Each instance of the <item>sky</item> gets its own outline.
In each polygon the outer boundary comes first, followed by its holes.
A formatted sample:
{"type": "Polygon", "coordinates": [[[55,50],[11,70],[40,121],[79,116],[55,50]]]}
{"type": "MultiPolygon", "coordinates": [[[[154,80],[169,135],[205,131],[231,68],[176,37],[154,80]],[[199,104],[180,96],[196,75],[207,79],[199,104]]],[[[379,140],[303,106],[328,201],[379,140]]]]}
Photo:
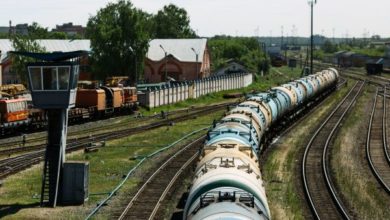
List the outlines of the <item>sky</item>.
{"type": "MultiPolygon", "coordinates": [[[[191,26],[199,36],[209,37],[222,34],[236,36],[280,36],[283,32],[283,36],[310,36],[310,8],[307,0],[131,0],[134,6],[150,13],[155,13],[165,5],[172,3],[186,9],[191,21],[191,26]]],[[[318,0],[314,8],[314,33],[332,37],[360,37],[378,34],[384,37],[390,37],[390,14],[388,13],[390,6],[390,0],[373,0],[369,1],[357,0],[318,0]]],[[[70,22],[85,26],[90,16],[94,16],[98,10],[114,0],[0,0],[0,26],[8,26],[11,19],[13,24],[37,22],[41,25],[50,29],[55,27],[55,25],[70,22]]]]}

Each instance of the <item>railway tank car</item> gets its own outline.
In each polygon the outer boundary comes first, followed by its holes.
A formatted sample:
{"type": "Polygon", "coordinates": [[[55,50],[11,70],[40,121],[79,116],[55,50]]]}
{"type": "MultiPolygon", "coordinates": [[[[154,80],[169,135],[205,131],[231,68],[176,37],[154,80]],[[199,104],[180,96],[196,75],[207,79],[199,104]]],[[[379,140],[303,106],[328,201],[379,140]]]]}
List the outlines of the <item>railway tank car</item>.
{"type": "Polygon", "coordinates": [[[330,69],[299,79],[251,96],[245,101],[229,110],[219,122],[214,122],[207,135],[205,143],[201,149],[199,161],[195,170],[195,175],[184,210],[183,219],[193,220],[208,219],[270,219],[271,217],[259,164],[260,154],[263,149],[262,139],[267,131],[290,112],[298,110],[320,96],[322,92],[331,90],[336,86],[339,76],[335,69],[330,69]]]}

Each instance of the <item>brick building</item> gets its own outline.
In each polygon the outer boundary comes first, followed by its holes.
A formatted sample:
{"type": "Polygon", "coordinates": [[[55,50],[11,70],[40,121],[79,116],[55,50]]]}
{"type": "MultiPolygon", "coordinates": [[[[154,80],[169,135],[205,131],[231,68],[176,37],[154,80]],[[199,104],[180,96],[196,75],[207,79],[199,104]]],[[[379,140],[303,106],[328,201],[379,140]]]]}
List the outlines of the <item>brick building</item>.
{"type": "Polygon", "coordinates": [[[53,31],[51,32],[63,32],[71,36],[78,34],[78,35],[83,36],[84,36],[86,28],[80,25],[73,25],[73,23],[71,22],[67,23],[62,24],[64,25],[56,25],[56,28],[51,30],[53,31]]]}
{"type": "Polygon", "coordinates": [[[198,39],[155,39],[150,42],[148,51],[146,55],[145,63],[144,76],[145,81],[151,83],[166,81],[166,79],[173,79],[177,81],[188,80],[194,80],[204,78],[210,76],[210,56],[207,44],[207,39],[202,38],[198,39]],[[164,77],[166,73],[167,77],[164,77]]]}
{"type": "MultiPolygon", "coordinates": [[[[0,39],[0,65],[2,70],[0,73],[0,84],[25,83],[27,82],[21,82],[21,77],[12,68],[12,61],[11,56],[7,53],[14,50],[11,40],[7,39],[0,39]]],[[[37,43],[42,47],[48,52],[60,51],[64,52],[80,50],[90,51],[90,40],[56,40],[50,39],[48,40],[37,40],[37,43]]],[[[82,80],[91,79],[91,74],[89,66],[88,57],[83,57],[80,63],[80,74],[79,79],[82,80]]]]}

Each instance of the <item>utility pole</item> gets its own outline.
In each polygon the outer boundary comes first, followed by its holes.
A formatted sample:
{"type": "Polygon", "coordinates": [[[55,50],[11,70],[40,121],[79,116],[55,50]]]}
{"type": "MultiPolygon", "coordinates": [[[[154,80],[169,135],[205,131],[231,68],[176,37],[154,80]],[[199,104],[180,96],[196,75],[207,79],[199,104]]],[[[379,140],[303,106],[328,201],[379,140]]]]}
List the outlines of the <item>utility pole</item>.
{"type": "Polygon", "coordinates": [[[165,56],[164,60],[165,58],[165,73],[164,80],[167,81],[167,53],[163,46],[160,44],[160,48],[164,51],[165,56]]]}
{"type": "Polygon", "coordinates": [[[132,52],[134,56],[135,70],[135,85],[137,85],[138,79],[137,63],[137,58],[135,50],[130,46],[129,47],[130,51],[132,52]]]}
{"type": "Polygon", "coordinates": [[[309,0],[309,2],[311,9],[311,42],[310,51],[311,49],[310,54],[311,54],[310,57],[310,73],[313,74],[313,47],[314,43],[313,30],[313,7],[315,3],[316,5],[317,1],[318,0],[309,0]]]}
{"type": "Polygon", "coordinates": [[[195,49],[192,47],[191,50],[195,53],[196,57],[196,73],[197,79],[199,79],[198,68],[198,61],[199,53],[197,53],[195,49]]]}

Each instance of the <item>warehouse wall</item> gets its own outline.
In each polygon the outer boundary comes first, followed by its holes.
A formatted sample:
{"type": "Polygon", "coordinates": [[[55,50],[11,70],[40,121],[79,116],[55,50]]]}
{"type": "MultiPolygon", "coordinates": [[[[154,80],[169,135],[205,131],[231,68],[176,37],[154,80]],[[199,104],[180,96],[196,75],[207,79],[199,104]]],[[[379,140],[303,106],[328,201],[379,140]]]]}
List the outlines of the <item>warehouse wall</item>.
{"type": "Polygon", "coordinates": [[[171,82],[170,86],[166,86],[161,88],[149,88],[144,92],[138,95],[138,99],[141,105],[151,108],[157,107],[163,105],[171,104],[185,100],[191,98],[197,98],[203,95],[215,92],[221,91],[241,88],[249,86],[253,81],[253,75],[250,73],[243,74],[234,74],[226,76],[211,77],[200,80],[181,82],[171,82]]]}

